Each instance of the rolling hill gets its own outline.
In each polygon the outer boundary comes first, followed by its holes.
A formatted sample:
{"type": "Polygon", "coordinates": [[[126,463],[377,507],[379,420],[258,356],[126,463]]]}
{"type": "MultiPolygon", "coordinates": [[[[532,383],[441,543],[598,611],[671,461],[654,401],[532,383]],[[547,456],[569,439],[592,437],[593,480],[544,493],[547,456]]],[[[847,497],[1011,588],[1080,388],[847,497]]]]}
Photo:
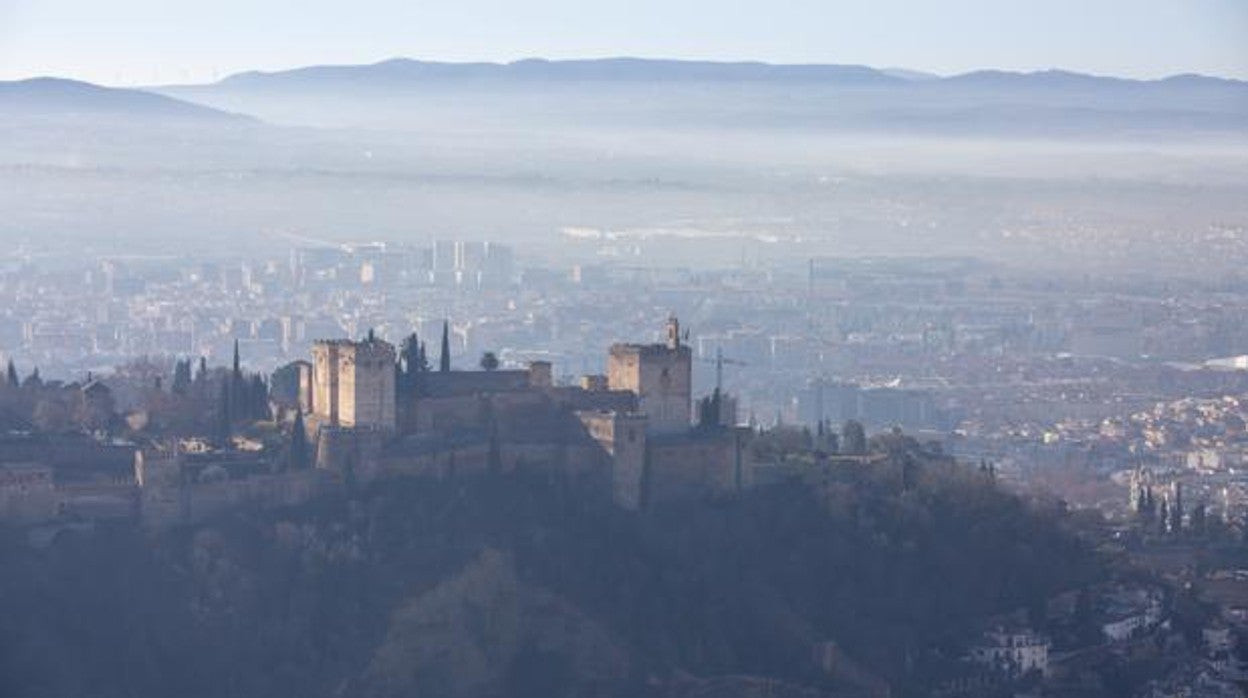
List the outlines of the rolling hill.
{"type": "Polygon", "coordinates": [[[104,87],[84,82],[55,78],[35,78],[21,81],[0,82],[0,114],[34,118],[111,117],[147,121],[154,120],[186,122],[254,123],[254,118],[187,102],[164,95],[141,90],[104,87]]]}

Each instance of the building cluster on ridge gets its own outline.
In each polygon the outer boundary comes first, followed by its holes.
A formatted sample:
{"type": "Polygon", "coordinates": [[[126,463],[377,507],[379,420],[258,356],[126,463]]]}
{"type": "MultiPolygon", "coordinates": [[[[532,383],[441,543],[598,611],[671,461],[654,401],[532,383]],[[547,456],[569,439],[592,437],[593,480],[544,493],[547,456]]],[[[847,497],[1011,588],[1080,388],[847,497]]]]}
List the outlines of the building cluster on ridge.
{"type": "Polygon", "coordinates": [[[394,346],[371,335],[362,341],[328,340],[315,343],[312,362],[297,365],[300,388],[296,407],[315,446],[317,468],[363,480],[399,473],[444,475],[490,469],[554,468],[576,477],[596,478],[609,488],[616,504],[633,509],[664,498],[729,490],[743,485],[746,432],[732,427],[696,428],[693,421],[692,352],[682,341],[679,321],[669,318],[665,343],[614,345],[609,349],[606,375],[585,375],[577,385],[554,385],[550,363],[536,360],[523,370],[460,371],[417,369],[401,366],[394,346]]]}
{"type": "MultiPolygon", "coordinates": [[[[620,507],[633,510],[676,499],[711,496],[740,489],[752,479],[748,445],[752,429],[736,426],[731,400],[715,395],[704,403],[695,424],[691,376],[692,354],[674,317],[668,320],[666,341],[652,344],[617,343],[609,348],[605,374],[583,376],[574,384],[555,384],[551,363],[536,360],[523,369],[452,370],[446,359],[431,367],[412,337],[401,351],[370,332],[363,340],[325,340],[314,343],[311,361],[296,360],[273,376],[272,414],[289,440],[281,455],[241,436],[231,436],[229,445],[198,439],[148,445],[134,455],[133,477],[118,479],[114,516],[136,515],[151,529],[202,521],[240,506],[294,505],[339,487],[403,475],[444,477],[487,472],[556,475],[582,481],[620,507]]],[[[50,490],[34,508],[50,516],[63,496],[50,490]]]]}

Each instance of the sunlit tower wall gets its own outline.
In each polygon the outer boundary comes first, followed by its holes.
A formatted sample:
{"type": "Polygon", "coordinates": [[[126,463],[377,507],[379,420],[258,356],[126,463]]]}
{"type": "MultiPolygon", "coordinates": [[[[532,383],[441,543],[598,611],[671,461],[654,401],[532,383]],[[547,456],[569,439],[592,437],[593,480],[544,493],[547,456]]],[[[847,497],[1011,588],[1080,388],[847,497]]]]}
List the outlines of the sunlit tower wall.
{"type": "Polygon", "coordinates": [[[344,340],[318,341],[313,348],[313,414],[324,424],[341,427],[367,427],[391,430],[396,429],[395,392],[395,369],[396,353],[394,347],[388,343],[374,338],[360,342],[344,340]]]}
{"type": "Polygon", "coordinates": [[[673,317],[668,320],[666,344],[616,344],[611,347],[608,362],[608,387],[613,390],[629,390],[638,395],[640,410],[648,417],[650,434],[683,433],[692,426],[692,350],[682,342],[678,320],[673,317]]]}

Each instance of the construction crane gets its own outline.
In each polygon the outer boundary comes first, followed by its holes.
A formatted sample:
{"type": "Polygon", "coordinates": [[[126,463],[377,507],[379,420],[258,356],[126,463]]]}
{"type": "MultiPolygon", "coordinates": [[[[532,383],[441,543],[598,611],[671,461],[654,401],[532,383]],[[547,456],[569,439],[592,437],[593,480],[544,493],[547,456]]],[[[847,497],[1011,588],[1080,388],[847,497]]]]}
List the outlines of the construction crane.
{"type": "Polygon", "coordinates": [[[716,376],[715,387],[718,392],[722,392],[723,367],[725,364],[736,366],[748,366],[748,363],[724,357],[721,347],[717,347],[714,359],[699,358],[698,361],[715,364],[716,376]]]}

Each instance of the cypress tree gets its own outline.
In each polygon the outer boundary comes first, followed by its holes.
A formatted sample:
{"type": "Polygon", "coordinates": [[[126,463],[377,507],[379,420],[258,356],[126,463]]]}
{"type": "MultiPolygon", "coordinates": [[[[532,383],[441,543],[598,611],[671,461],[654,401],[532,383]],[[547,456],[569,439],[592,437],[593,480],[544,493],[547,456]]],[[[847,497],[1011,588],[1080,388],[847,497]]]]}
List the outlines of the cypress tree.
{"type": "Polygon", "coordinates": [[[1206,504],[1203,498],[1192,511],[1191,516],[1191,531],[1198,536],[1202,536],[1206,533],[1207,527],[1207,519],[1206,504]]]}
{"type": "Polygon", "coordinates": [[[190,359],[176,361],[171,389],[173,393],[181,396],[185,396],[189,393],[192,382],[190,359]]]}
{"type": "Polygon", "coordinates": [[[420,358],[421,346],[417,335],[414,331],[405,338],[400,354],[398,375],[398,384],[403,392],[411,393],[415,386],[416,374],[420,370],[420,358]]]}
{"type": "Polygon", "coordinates": [[[265,420],[269,419],[270,415],[268,400],[268,387],[263,377],[259,374],[255,374],[252,378],[250,389],[248,390],[249,406],[249,418],[253,420],[265,420]]]}
{"type": "Polygon", "coordinates": [[[219,396],[217,416],[217,442],[223,447],[227,446],[232,432],[233,421],[232,408],[231,382],[227,381],[222,383],[219,396]]]}
{"type": "Polygon", "coordinates": [[[1182,529],[1184,512],[1183,508],[1181,483],[1176,482],[1174,486],[1174,502],[1170,509],[1170,531],[1175,534],[1180,533],[1182,529]]]}
{"type": "Polygon", "coordinates": [[[419,344],[416,333],[412,332],[403,340],[399,355],[399,359],[404,374],[409,375],[415,371],[419,344]]]}
{"type": "Polygon", "coordinates": [[[441,342],[441,352],[439,368],[440,372],[448,372],[451,370],[450,361],[449,326],[449,322],[444,320],[441,342]]]}
{"type": "Polygon", "coordinates": [[[292,470],[305,470],[311,465],[310,453],[311,449],[307,437],[302,411],[297,409],[292,431],[288,463],[288,467],[292,470]]]}
{"type": "Polygon", "coordinates": [[[21,382],[14,363],[11,358],[7,365],[7,382],[9,386],[15,387],[19,387],[21,382]]]}

